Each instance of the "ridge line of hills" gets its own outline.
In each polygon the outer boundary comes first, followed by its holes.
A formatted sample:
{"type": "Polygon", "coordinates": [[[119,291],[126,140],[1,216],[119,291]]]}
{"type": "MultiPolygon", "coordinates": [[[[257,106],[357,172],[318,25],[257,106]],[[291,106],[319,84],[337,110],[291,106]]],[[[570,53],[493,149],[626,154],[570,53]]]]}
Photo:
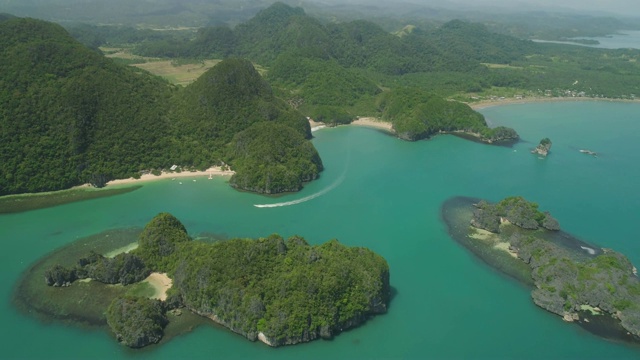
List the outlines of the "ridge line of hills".
{"type": "Polygon", "coordinates": [[[137,176],[143,171],[166,169],[174,164],[201,169],[226,162],[237,171],[229,183],[237,188],[264,193],[298,191],[305,182],[317,178],[324,165],[309,140],[312,134],[305,116],[335,124],[349,122],[357,115],[373,115],[391,122],[399,136],[412,141],[444,132],[460,131],[475,134],[488,141],[518,138],[513,129],[488,129],[484,117],[464,104],[444,99],[460,93],[472,94],[495,89],[539,89],[615,97],[639,91],[638,50],[608,51],[539,44],[489,32],[484,25],[454,20],[431,32],[415,28],[400,36],[385,32],[378,25],[362,20],[338,24],[322,24],[301,10],[278,2],[236,28],[214,27],[201,29],[194,40],[182,44],[170,41],[142,42],[135,50],[144,55],[198,58],[217,57],[226,59],[185,88],[174,86],[146,72],[118,64],[75,41],[61,26],[39,20],[4,17],[0,20],[0,103],[1,147],[0,195],[63,189],[88,182],[100,187],[112,179],[137,176]],[[268,68],[265,77],[261,77],[248,59],[268,68]]]}

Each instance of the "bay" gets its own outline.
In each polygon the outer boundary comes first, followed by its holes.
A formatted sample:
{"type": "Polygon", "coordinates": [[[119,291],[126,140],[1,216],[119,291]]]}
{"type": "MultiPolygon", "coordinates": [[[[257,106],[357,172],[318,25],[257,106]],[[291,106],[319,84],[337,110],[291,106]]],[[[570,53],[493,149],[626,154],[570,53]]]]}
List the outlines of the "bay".
{"type": "Polygon", "coordinates": [[[554,358],[639,358],[640,347],[605,341],[533,305],[527,288],[487,267],[450,239],[440,218],[440,206],[448,197],[461,195],[497,200],[509,195],[522,195],[554,214],[565,230],[592,243],[622,252],[636,265],[640,264],[640,246],[635,233],[640,204],[637,186],[640,179],[640,103],[572,102],[509,105],[482,109],[490,124],[515,127],[524,140],[511,148],[483,145],[447,135],[413,143],[402,141],[369,128],[341,127],[316,131],[314,141],[327,169],[300,193],[269,197],[235,191],[221,178],[152,182],[131,193],[23,213],[0,216],[0,238],[3,244],[0,285],[3,347],[0,358],[268,358],[288,359],[311,358],[518,358],[529,359],[554,358]],[[387,314],[373,318],[363,326],[339,335],[334,339],[275,349],[247,340],[218,326],[202,326],[167,343],[140,351],[128,350],[116,343],[107,331],[75,328],[55,322],[46,324],[16,310],[11,303],[12,290],[21,273],[42,256],[76,239],[110,229],[142,226],[155,215],[166,210],[181,219],[191,234],[211,232],[229,237],[257,237],[277,233],[286,236],[300,234],[313,244],[336,238],[350,246],[367,246],[389,261],[394,296],[387,314]],[[545,136],[554,142],[549,158],[541,159],[528,152],[545,136]],[[582,148],[598,152],[597,158],[578,152],[582,148]],[[293,203],[293,205],[260,208],[256,205],[293,203]]]}
{"type": "Polygon", "coordinates": [[[617,33],[598,37],[582,37],[570,38],[566,41],[533,40],[534,42],[547,43],[553,43],[573,45],[583,46],[607,49],[640,49],[640,31],[634,30],[625,30],[617,33]],[[594,40],[599,42],[596,44],[587,44],[571,41],[573,40],[594,40]]]}

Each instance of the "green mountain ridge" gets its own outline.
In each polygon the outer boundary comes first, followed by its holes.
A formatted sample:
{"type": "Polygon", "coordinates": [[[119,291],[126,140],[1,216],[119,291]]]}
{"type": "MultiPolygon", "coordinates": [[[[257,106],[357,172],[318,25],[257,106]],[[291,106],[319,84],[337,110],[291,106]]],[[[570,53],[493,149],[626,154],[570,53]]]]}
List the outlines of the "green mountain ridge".
{"type": "MultiPolygon", "coordinates": [[[[0,44],[3,49],[0,59],[1,79],[0,100],[2,133],[0,138],[3,166],[0,172],[0,195],[57,190],[89,182],[99,187],[113,179],[139,176],[142,171],[167,168],[174,164],[189,167],[204,168],[227,161],[226,145],[238,133],[261,121],[277,122],[295,129],[303,140],[310,137],[310,128],[304,117],[273,96],[272,90],[247,60],[228,59],[212,69],[190,87],[180,89],[143,71],[119,65],[74,41],[61,26],[37,20],[16,18],[0,22],[0,44]]],[[[306,168],[303,175],[298,173],[299,169],[289,169],[290,177],[301,179],[295,187],[300,189],[302,181],[316,177],[321,165],[311,175],[306,168]]],[[[302,154],[307,154],[311,162],[318,163],[316,150],[309,143],[302,154]]],[[[247,156],[264,157],[260,150],[247,154],[235,155],[234,161],[241,161],[247,156]]],[[[247,185],[252,188],[259,188],[267,192],[278,192],[268,187],[247,185]]],[[[288,155],[296,152],[269,146],[270,151],[285,151],[288,155]]],[[[284,140],[280,146],[292,145],[284,140]]],[[[286,158],[273,160],[287,162],[286,158]]]]}

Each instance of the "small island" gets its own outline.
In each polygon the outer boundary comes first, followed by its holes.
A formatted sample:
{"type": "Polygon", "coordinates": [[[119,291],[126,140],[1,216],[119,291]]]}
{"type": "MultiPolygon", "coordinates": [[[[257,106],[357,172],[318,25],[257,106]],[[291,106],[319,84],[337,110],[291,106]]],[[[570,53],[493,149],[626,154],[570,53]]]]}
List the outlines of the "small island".
{"type": "MultiPolygon", "coordinates": [[[[373,315],[385,313],[390,300],[389,267],[384,258],[365,248],[347,247],[334,240],[318,245],[309,245],[302,237],[294,236],[286,240],[278,235],[257,239],[237,239],[209,242],[191,239],[182,223],[170,214],[162,212],[149,222],[139,236],[137,248],[111,257],[92,252],[76,261],[74,266],[55,264],[44,270],[45,288],[58,288],[59,301],[64,301],[64,292],[70,291],[65,311],[54,312],[49,301],[44,306],[49,314],[64,313],[63,317],[73,316],[75,321],[87,319],[76,300],[78,289],[87,283],[116,284],[117,293],[111,293],[94,309],[94,322],[107,323],[118,341],[129,347],[138,348],[157,343],[163,338],[164,328],[185,311],[207,318],[253,341],[259,340],[273,347],[306,342],[320,338],[329,339],[344,330],[357,327],[373,315]],[[141,296],[125,289],[154,278],[166,284],[161,295],[141,296]]],[[[82,298],[90,297],[86,288],[82,298]]]]}
{"type": "Polygon", "coordinates": [[[560,230],[559,222],[548,213],[538,210],[538,205],[519,197],[509,197],[493,205],[483,200],[459,197],[448,200],[443,206],[442,214],[453,238],[488,264],[532,287],[531,295],[535,304],[562,317],[565,321],[576,322],[593,333],[618,340],[640,342],[640,283],[636,269],[625,256],[611,249],[603,249],[580,240],[560,230]]]}
{"type": "Polygon", "coordinates": [[[534,154],[539,154],[540,156],[545,157],[549,154],[552,144],[551,140],[548,138],[543,138],[537,147],[530,152],[534,154]]]}

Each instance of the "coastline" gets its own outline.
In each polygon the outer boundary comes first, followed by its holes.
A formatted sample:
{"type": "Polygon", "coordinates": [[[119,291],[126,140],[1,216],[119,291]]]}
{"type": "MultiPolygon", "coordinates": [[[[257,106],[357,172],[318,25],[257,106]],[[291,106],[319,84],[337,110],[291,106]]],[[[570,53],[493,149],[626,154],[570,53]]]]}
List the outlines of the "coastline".
{"type": "MultiPolygon", "coordinates": [[[[135,184],[133,183],[145,182],[164,179],[169,179],[189,177],[200,177],[219,176],[231,176],[236,173],[232,170],[224,170],[220,167],[212,167],[204,171],[193,171],[171,172],[163,171],[160,175],[146,174],[142,175],[139,179],[133,178],[112,180],[106,183],[106,186],[135,184]]],[[[91,186],[86,184],[81,186],[82,187],[91,186]]]]}
{"type": "MultiPolygon", "coordinates": [[[[621,99],[605,98],[583,97],[526,97],[518,99],[514,98],[494,99],[481,100],[476,102],[460,102],[467,105],[471,108],[476,111],[496,106],[537,103],[558,102],[574,102],[587,101],[610,102],[640,103],[640,99],[621,99]]],[[[373,117],[359,117],[348,125],[367,127],[385,131],[391,134],[396,134],[391,122],[386,121],[373,117]]],[[[313,132],[326,127],[325,123],[315,121],[309,118],[309,123],[313,132]]],[[[465,132],[463,131],[441,131],[440,134],[465,134],[476,138],[480,138],[479,134],[465,132]]]]}
{"type": "MultiPolygon", "coordinates": [[[[377,118],[371,117],[360,117],[346,125],[353,125],[357,126],[366,127],[382,130],[391,134],[395,134],[395,130],[394,130],[391,122],[384,121],[377,118]]],[[[326,123],[321,122],[317,122],[310,119],[309,122],[313,132],[321,129],[327,127],[326,123]]]]}
{"type": "Polygon", "coordinates": [[[391,122],[384,121],[377,118],[371,117],[358,117],[356,120],[351,122],[351,125],[353,125],[373,128],[383,130],[395,134],[395,130],[394,130],[391,122]]]}
{"type": "Polygon", "coordinates": [[[613,102],[617,102],[640,103],[640,100],[624,99],[601,98],[587,97],[527,97],[519,99],[512,98],[483,100],[476,102],[469,103],[463,102],[476,111],[487,108],[497,106],[520,104],[556,102],[569,102],[592,101],[613,102]]]}

